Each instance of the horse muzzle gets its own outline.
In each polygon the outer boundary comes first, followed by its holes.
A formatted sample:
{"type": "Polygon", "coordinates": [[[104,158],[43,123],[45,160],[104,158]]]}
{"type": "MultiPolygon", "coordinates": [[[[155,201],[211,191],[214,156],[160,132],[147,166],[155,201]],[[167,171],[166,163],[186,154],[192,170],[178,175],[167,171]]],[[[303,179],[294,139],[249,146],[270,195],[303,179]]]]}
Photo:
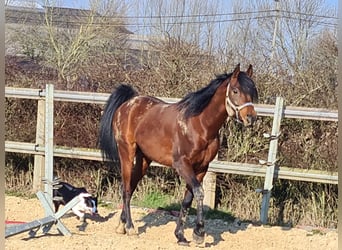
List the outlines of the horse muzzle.
{"type": "Polygon", "coordinates": [[[255,122],[257,118],[257,116],[255,115],[248,115],[247,114],[246,119],[243,120],[243,122],[244,126],[248,127],[253,126],[253,125],[255,122]]]}
{"type": "Polygon", "coordinates": [[[246,127],[248,127],[253,126],[253,125],[257,119],[257,114],[255,110],[253,105],[249,105],[251,106],[245,107],[246,108],[240,110],[239,114],[236,115],[239,115],[239,118],[238,118],[242,124],[246,127]]]}

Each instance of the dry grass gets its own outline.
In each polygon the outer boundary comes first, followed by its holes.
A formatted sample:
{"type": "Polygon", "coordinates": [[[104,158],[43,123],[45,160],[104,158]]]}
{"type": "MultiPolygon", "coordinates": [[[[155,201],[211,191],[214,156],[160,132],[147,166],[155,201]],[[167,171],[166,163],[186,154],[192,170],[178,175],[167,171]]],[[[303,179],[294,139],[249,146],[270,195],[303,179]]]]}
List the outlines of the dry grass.
{"type": "MultiPolygon", "coordinates": [[[[336,185],[304,183],[292,183],[290,184],[286,181],[276,182],[273,190],[269,210],[269,223],[275,225],[305,225],[335,228],[337,227],[337,194],[336,185]],[[278,195],[280,191],[283,195],[278,195]]],[[[263,178],[253,177],[244,177],[227,174],[220,174],[217,180],[217,209],[220,211],[225,211],[242,220],[251,221],[258,221],[260,217],[261,194],[254,191],[263,185],[263,178]]],[[[139,184],[137,189],[133,196],[132,203],[140,206],[157,207],[162,207],[173,206],[181,203],[185,189],[185,184],[170,168],[151,167],[146,175],[139,184]]],[[[81,175],[80,170],[67,172],[58,168],[58,172],[63,179],[76,186],[84,186],[91,191],[96,192],[103,203],[110,203],[114,205],[121,204],[120,182],[120,178],[111,176],[104,169],[92,170],[84,170],[81,175]],[[92,180],[85,183],[86,176],[92,180]]],[[[32,196],[31,190],[32,182],[32,167],[25,171],[16,171],[13,166],[6,165],[6,192],[19,195],[32,196]]]]}

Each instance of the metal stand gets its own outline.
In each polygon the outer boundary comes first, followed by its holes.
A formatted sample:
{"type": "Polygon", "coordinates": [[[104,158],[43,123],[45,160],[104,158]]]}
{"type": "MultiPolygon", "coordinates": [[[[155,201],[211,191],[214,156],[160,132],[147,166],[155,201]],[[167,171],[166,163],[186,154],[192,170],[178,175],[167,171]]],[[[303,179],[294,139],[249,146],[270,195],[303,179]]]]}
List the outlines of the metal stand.
{"type": "Polygon", "coordinates": [[[73,199],[60,210],[55,214],[54,213],[50,205],[43,192],[39,191],[36,194],[45,210],[46,216],[44,218],[23,224],[20,225],[6,226],[5,231],[5,238],[18,234],[29,231],[29,236],[34,237],[41,227],[44,234],[48,233],[52,226],[55,224],[61,233],[66,236],[70,236],[71,234],[70,232],[60,220],[60,218],[80,201],[79,197],[77,196],[73,199]]]}

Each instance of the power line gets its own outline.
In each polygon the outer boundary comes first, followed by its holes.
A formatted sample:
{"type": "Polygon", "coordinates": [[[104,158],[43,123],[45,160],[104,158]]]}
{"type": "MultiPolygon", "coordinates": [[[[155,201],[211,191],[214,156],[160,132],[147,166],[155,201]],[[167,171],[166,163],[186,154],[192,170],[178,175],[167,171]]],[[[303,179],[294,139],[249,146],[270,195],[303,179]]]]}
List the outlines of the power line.
{"type": "Polygon", "coordinates": [[[337,27],[337,23],[326,22],[322,21],[318,21],[305,18],[298,18],[290,16],[282,16],[282,18],[295,20],[300,21],[310,22],[314,23],[318,25],[325,26],[333,27],[337,27]]]}
{"type": "MultiPolygon", "coordinates": [[[[332,19],[337,20],[337,17],[312,14],[282,10],[259,10],[261,11],[239,12],[230,13],[210,14],[182,15],[167,15],[163,16],[159,15],[149,16],[98,16],[98,18],[102,18],[109,21],[112,20],[120,20],[124,23],[113,23],[93,22],[92,25],[115,26],[123,26],[152,27],[156,25],[152,23],[149,24],[136,22],[137,23],[132,23],[129,19],[157,19],[178,18],[180,19],[187,18],[216,17],[231,16],[234,18],[228,19],[217,19],[195,20],[169,21],[158,23],[160,25],[175,25],[198,24],[223,23],[242,21],[264,19],[272,19],[278,15],[279,13],[279,17],[287,19],[293,19],[303,21],[311,22],[315,22],[315,24],[332,27],[336,27],[337,23],[328,22],[309,19],[310,17],[332,19]],[[306,16],[306,18],[291,16],[296,15],[306,16]],[[245,16],[248,15],[252,15],[259,14],[255,16],[245,16]]],[[[63,23],[72,25],[77,25],[86,24],[86,21],[79,20],[71,21],[67,20],[68,16],[69,17],[78,17],[76,18],[89,17],[81,12],[78,12],[77,16],[73,15],[66,15],[66,20],[56,20],[52,22],[56,24],[61,24],[63,23]]],[[[32,15],[44,15],[44,12],[35,12],[31,9],[32,10],[28,11],[30,15],[29,20],[33,20],[32,15]]],[[[6,19],[12,19],[18,17],[11,17],[6,19]]],[[[59,14],[58,13],[51,13],[53,14],[59,14]]]]}
{"type": "Polygon", "coordinates": [[[262,10],[258,11],[252,11],[242,12],[226,13],[206,14],[202,14],[182,15],[162,15],[164,16],[159,15],[141,16],[118,16],[118,18],[129,19],[151,19],[170,18],[185,18],[212,17],[232,16],[237,15],[247,15],[254,14],[267,13],[271,13],[275,11],[273,10],[262,10]]]}
{"type": "MultiPolygon", "coordinates": [[[[276,17],[274,14],[269,16],[252,17],[244,18],[225,19],[221,20],[213,20],[191,21],[169,22],[158,22],[157,26],[158,25],[164,25],[162,26],[173,25],[189,25],[194,24],[192,25],[199,24],[214,24],[234,22],[251,20],[268,19],[276,17]]],[[[106,27],[124,27],[122,26],[131,27],[135,26],[138,27],[155,27],[157,24],[151,23],[111,23],[97,22],[93,22],[88,24],[91,25],[106,27]]],[[[318,25],[324,26],[335,27],[338,25],[335,23],[320,21],[313,20],[311,19],[299,18],[288,16],[281,16],[282,18],[289,19],[298,20],[308,22],[312,22],[318,25]]],[[[56,25],[58,24],[73,25],[77,26],[78,25],[87,24],[87,22],[77,21],[55,20],[51,22],[56,25]]]]}
{"type": "Polygon", "coordinates": [[[277,12],[282,12],[290,14],[303,15],[313,17],[322,18],[333,19],[338,20],[338,18],[333,16],[329,16],[312,14],[306,13],[289,11],[283,10],[278,10],[273,9],[269,10],[252,11],[242,12],[227,13],[213,14],[204,14],[184,15],[166,15],[160,16],[162,15],[141,16],[117,16],[112,18],[133,19],[151,19],[172,18],[184,18],[205,17],[216,17],[241,15],[260,14],[270,14],[274,15],[277,12]]]}
{"type": "Polygon", "coordinates": [[[293,11],[281,10],[281,12],[290,14],[290,15],[294,14],[299,15],[303,15],[311,17],[324,18],[333,19],[338,20],[339,19],[338,17],[330,16],[322,15],[310,14],[301,12],[293,11]]]}
{"type": "MultiPolygon", "coordinates": [[[[312,17],[332,19],[338,20],[338,17],[332,16],[320,15],[308,13],[294,11],[282,10],[271,9],[269,10],[247,11],[243,12],[230,12],[226,13],[204,14],[200,14],[178,15],[153,15],[139,16],[141,15],[133,16],[124,16],[120,15],[110,16],[101,16],[110,19],[151,19],[174,18],[192,18],[211,17],[234,16],[238,15],[239,16],[243,15],[260,14],[271,14],[273,15],[278,12],[285,13],[292,15],[292,14],[299,15],[303,15],[312,17]]],[[[85,9],[73,9],[71,10],[79,11],[77,14],[78,17],[87,17],[89,16],[85,14],[85,9]]],[[[32,8],[30,12],[34,15],[34,9],[32,8]]],[[[56,7],[55,9],[57,14],[58,12],[58,8],[56,7]]],[[[64,9],[72,9],[70,8],[61,8],[64,9]]]]}

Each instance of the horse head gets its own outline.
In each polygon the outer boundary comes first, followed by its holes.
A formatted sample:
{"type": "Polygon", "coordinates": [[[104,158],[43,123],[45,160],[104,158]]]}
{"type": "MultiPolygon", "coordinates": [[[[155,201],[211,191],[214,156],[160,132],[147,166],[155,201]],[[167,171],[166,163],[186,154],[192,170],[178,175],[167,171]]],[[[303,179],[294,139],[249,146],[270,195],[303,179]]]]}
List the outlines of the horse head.
{"type": "Polygon", "coordinates": [[[237,121],[247,126],[251,126],[256,120],[257,114],[254,108],[253,101],[257,100],[258,96],[257,90],[254,82],[251,78],[253,74],[253,68],[251,64],[245,73],[240,70],[240,63],[235,68],[227,85],[226,94],[225,104],[227,112],[229,117],[235,117],[237,121]]]}

